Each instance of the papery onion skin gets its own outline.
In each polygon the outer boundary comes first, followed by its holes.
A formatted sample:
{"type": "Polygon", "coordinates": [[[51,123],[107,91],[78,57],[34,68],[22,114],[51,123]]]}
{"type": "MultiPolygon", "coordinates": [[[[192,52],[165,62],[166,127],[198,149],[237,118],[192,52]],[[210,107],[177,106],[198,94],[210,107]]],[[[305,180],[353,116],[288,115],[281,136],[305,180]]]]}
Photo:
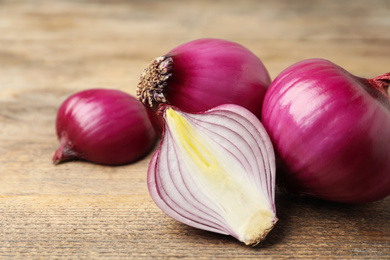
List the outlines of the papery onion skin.
{"type": "Polygon", "coordinates": [[[345,203],[360,203],[376,201],[384,198],[390,195],[390,101],[388,93],[388,88],[390,81],[390,73],[379,76],[373,79],[366,79],[355,76],[331,62],[323,59],[308,59],[294,64],[279,74],[270,86],[264,100],[261,119],[271,138],[277,154],[280,168],[277,175],[278,185],[288,192],[293,194],[310,196],[326,200],[345,203]]]}
{"type": "Polygon", "coordinates": [[[173,49],[166,54],[152,61],[142,74],[137,90],[137,96],[148,109],[148,113],[157,132],[160,136],[163,128],[162,119],[156,116],[156,112],[160,103],[170,104],[190,112],[197,112],[204,111],[218,105],[229,103],[243,106],[260,118],[262,101],[271,80],[267,70],[260,59],[252,52],[240,44],[222,39],[204,38],[185,43],[173,49]]]}
{"type": "Polygon", "coordinates": [[[106,165],[118,165],[130,163],[142,158],[153,148],[157,136],[149,120],[145,109],[136,98],[120,90],[96,88],[97,89],[90,89],[75,93],[66,99],[61,105],[58,111],[56,121],[56,132],[60,142],[60,146],[54,155],[53,160],[55,164],[66,161],[78,159],[106,165]]]}
{"type": "Polygon", "coordinates": [[[148,189],[153,200],[167,215],[189,226],[209,231],[232,236],[248,245],[255,246],[266,237],[277,221],[275,205],[275,158],[271,140],[257,117],[242,107],[230,104],[224,104],[204,112],[194,113],[186,113],[177,108],[161,104],[159,112],[163,114],[165,125],[163,137],[158,150],[153,155],[148,168],[148,189]],[[195,158],[192,163],[182,152],[179,140],[175,139],[176,126],[172,125],[167,115],[171,109],[182,116],[185,126],[187,122],[201,132],[191,132],[181,140],[189,144],[188,148],[194,151],[195,158]],[[229,222],[230,216],[228,212],[239,215],[244,211],[243,222],[229,222]],[[210,194],[209,185],[213,186],[212,191],[229,199],[220,200],[210,194]],[[259,203],[261,210],[248,210],[259,203]],[[245,192],[254,191],[253,196],[244,196],[245,192]],[[206,181],[206,185],[201,181],[209,178],[216,182],[206,181]],[[243,170],[235,171],[236,167],[245,167],[243,170]],[[198,175],[202,165],[205,171],[198,175]],[[204,138],[208,139],[211,143],[203,143],[204,138]],[[220,154],[224,154],[221,161],[220,154]],[[210,149],[203,150],[204,146],[210,149]]]}

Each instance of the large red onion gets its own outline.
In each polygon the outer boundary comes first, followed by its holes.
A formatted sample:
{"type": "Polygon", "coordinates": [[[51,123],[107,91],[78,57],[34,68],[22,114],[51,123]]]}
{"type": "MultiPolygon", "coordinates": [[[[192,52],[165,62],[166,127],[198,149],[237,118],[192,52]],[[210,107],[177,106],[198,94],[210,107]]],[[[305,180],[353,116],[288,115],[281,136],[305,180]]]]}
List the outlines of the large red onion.
{"type": "Polygon", "coordinates": [[[331,201],[353,203],[376,201],[390,195],[390,101],[388,90],[390,79],[390,73],[371,79],[357,77],[329,61],[320,59],[309,59],[297,63],[284,70],[272,83],[264,99],[262,115],[262,121],[271,138],[283,169],[278,174],[279,185],[291,193],[312,196],[331,201]]]}
{"type": "Polygon", "coordinates": [[[225,103],[231,103],[243,106],[260,118],[262,101],[271,80],[268,72],[259,58],[249,50],[241,45],[227,40],[206,38],[188,42],[175,48],[164,55],[153,60],[141,75],[137,90],[137,95],[144,105],[149,108],[148,113],[158,133],[161,134],[162,128],[162,118],[156,118],[155,113],[160,103],[170,104],[190,112],[200,112],[225,103]]]}
{"type": "Polygon", "coordinates": [[[148,186],[151,196],[155,202],[166,214],[179,221],[196,228],[233,236],[246,244],[255,245],[264,239],[277,221],[274,201],[275,197],[275,160],[274,151],[269,137],[258,118],[250,112],[242,107],[230,104],[216,107],[204,112],[194,114],[184,112],[174,107],[162,105],[162,110],[165,126],[162,140],[149,165],[148,174],[148,186]]]}
{"type": "Polygon", "coordinates": [[[152,126],[148,118],[144,107],[137,99],[122,91],[110,89],[88,89],[74,94],[65,100],[60,107],[58,111],[56,123],[56,132],[60,142],[60,146],[54,155],[53,162],[56,163],[74,159],[80,159],[100,164],[115,165],[129,163],[139,159],[147,154],[154,145],[156,139],[156,135],[152,126]]]}

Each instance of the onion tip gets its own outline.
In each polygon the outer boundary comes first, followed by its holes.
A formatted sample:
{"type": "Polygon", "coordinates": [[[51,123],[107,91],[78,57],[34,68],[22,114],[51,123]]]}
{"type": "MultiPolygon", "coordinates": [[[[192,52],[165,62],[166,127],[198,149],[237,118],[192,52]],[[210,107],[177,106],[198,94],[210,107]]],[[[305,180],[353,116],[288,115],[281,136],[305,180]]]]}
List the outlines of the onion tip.
{"type": "Polygon", "coordinates": [[[64,162],[77,159],[79,158],[75,152],[65,145],[65,147],[62,142],[60,146],[57,150],[56,150],[53,156],[52,161],[54,165],[57,165],[64,162]]]}
{"type": "Polygon", "coordinates": [[[381,92],[387,99],[388,100],[390,100],[390,87],[389,89],[390,83],[390,73],[385,73],[387,74],[384,74],[368,80],[374,88],[381,92]]]}

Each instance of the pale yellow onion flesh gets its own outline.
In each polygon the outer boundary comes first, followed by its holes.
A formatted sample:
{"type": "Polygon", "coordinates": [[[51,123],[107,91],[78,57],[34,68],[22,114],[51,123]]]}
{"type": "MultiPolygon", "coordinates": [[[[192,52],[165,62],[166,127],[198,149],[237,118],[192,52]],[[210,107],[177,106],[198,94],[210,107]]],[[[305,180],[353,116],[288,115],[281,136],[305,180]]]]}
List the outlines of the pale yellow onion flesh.
{"type": "Polygon", "coordinates": [[[230,104],[216,107],[203,113],[192,114],[183,112],[176,108],[166,106],[163,114],[165,125],[164,135],[159,148],[154,155],[150,163],[148,173],[148,185],[151,196],[157,205],[168,215],[181,222],[194,227],[218,233],[231,235],[246,244],[254,245],[260,242],[273,227],[277,220],[274,202],[275,184],[275,157],[271,142],[260,121],[249,111],[239,106],[230,104]]]}

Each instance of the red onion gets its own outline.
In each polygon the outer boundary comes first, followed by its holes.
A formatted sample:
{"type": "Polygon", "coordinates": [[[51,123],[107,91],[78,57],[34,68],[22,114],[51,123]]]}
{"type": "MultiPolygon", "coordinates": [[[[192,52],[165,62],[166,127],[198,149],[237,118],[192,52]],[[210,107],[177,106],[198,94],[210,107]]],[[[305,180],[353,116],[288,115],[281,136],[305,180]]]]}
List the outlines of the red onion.
{"type": "Polygon", "coordinates": [[[75,94],[66,99],[59,109],[56,122],[56,129],[57,135],[60,141],[60,148],[54,153],[53,162],[56,163],[74,159],[80,159],[100,164],[115,165],[129,163],[139,159],[147,154],[153,147],[156,139],[156,135],[152,126],[147,116],[144,106],[135,98],[124,92],[118,90],[102,89],[89,89],[75,94]]]}
{"type": "Polygon", "coordinates": [[[137,90],[137,95],[144,105],[149,108],[148,113],[158,133],[161,134],[162,128],[162,119],[156,118],[155,113],[160,103],[166,103],[183,109],[189,112],[200,112],[225,103],[231,103],[243,106],[259,117],[261,113],[262,100],[271,81],[268,72],[259,58],[245,47],[236,43],[219,39],[199,39],[185,43],[175,48],[164,55],[153,60],[141,75],[137,90]]]}
{"type": "Polygon", "coordinates": [[[165,127],[161,143],[151,160],[148,171],[148,186],[151,196],[157,205],[169,216],[192,227],[233,236],[246,244],[255,245],[261,241],[273,227],[277,220],[274,202],[275,192],[275,157],[272,145],[268,135],[257,117],[243,107],[228,104],[216,107],[201,113],[186,113],[174,107],[162,105],[162,110],[165,127]]]}
{"type": "Polygon", "coordinates": [[[284,70],[272,83],[264,99],[262,115],[262,121],[271,138],[283,169],[278,174],[278,184],[290,193],[311,196],[332,201],[350,203],[359,203],[375,201],[390,195],[390,100],[388,90],[390,79],[390,73],[371,79],[366,79],[352,75],[345,70],[329,61],[320,59],[309,59],[297,63],[284,70]]]}

